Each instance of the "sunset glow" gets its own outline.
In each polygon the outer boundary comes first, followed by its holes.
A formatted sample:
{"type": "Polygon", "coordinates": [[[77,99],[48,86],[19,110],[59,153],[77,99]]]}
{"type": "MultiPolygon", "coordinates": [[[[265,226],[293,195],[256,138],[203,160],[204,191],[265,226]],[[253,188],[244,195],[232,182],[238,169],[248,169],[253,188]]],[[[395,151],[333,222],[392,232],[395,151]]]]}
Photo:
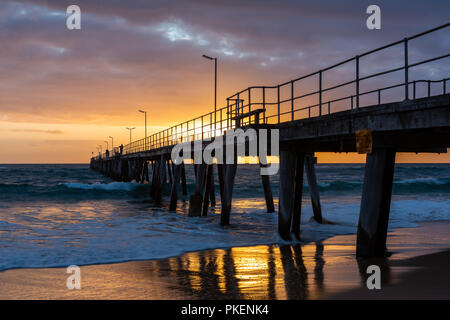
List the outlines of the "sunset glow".
{"type": "MultiPolygon", "coordinates": [[[[251,85],[271,85],[287,81],[402,37],[445,22],[446,18],[446,1],[435,1],[436,13],[442,7],[442,20],[421,15],[424,9],[418,5],[405,11],[402,20],[395,16],[386,15],[382,30],[368,37],[367,29],[360,27],[362,21],[356,13],[362,10],[366,4],[350,5],[327,1],[327,6],[292,2],[286,6],[273,8],[269,3],[255,7],[243,7],[237,12],[219,4],[204,3],[203,8],[208,14],[198,15],[194,6],[184,3],[173,6],[158,1],[140,2],[140,6],[128,5],[121,1],[108,1],[107,5],[85,0],[77,1],[82,11],[82,30],[68,31],[65,26],[66,6],[58,1],[3,1],[0,5],[0,40],[7,45],[0,50],[0,144],[4,150],[0,155],[0,163],[86,163],[98,145],[104,145],[103,141],[112,135],[116,145],[129,143],[129,132],[125,127],[134,126],[133,140],[144,137],[144,119],[137,109],[144,106],[148,113],[148,134],[152,133],[211,111],[213,107],[213,65],[201,58],[202,53],[218,57],[218,107],[226,106],[226,97],[251,85]],[[311,28],[307,21],[330,17],[317,28],[311,28]],[[423,23],[419,26],[408,22],[420,18],[423,23]]],[[[422,155],[398,155],[397,162],[450,162],[449,155],[426,154],[422,155]]],[[[364,156],[354,154],[344,155],[318,154],[319,162],[364,162],[364,156]]],[[[437,79],[447,69],[447,65],[436,63],[433,72],[437,79]]],[[[386,4],[386,12],[404,10],[400,2],[386,4]]],[[[302,91],[314,90],[314,83],[305,83],[302,91]]],[[[333,78],[343,76],[339,73],[329,78],[331,86],[333,78]]],[[[392,56],[380,57],[395,60],[393,51],[392,56]]]]}

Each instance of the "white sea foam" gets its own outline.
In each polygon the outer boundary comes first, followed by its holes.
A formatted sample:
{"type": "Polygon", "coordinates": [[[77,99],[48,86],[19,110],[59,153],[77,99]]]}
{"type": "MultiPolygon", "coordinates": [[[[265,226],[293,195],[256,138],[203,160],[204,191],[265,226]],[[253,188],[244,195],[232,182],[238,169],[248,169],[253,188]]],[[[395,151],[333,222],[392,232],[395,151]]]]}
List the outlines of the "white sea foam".
{"type": "MultiPolygon", "coordinates": [[[[65,178],[61,175],[55,180],[55,173],[33,167],[33,184],[46,185],[52,190],[56,183],[64,182],[55,191],[86,190],[87,197],[76,197],[75,201],[64,201],[58,198],[54,201],[29,198],[27,192],[20,193],[13,190],[17,195],[13,201],[0,201],[0,233],[7,233],[0,238],[0,269],[27,267],[44,267],[91,264],[163,258],[197,250],[243,246],[290,243],[280,239],[278,235],[278,219],[276,213],[266,213],[261,182],[257,179],[259,167],[239,169],[234,187],[231,220],[231,226],[226,228],[220,227],[220,201],[214,211],[205,217],[188,217],[186,208],[188,197],[180,195],[180,205],[178,213],[170,212],[164,207],[168,201],[168,197],[163,197],[163,209],[148,202],[148,192],[128,197],[115,198],[119,191],[126,192],[139,187],[137,183],[112,182],[85,169],[62,168],[65,178]],[[88,190],[105,190],[104,194],[112,196],[105,199],[88,190]],[[99,183],[86,183],[92,180],[99,183]]],[[[394,187],[404,191],[393,194],[390,215],[389,228],[414,227],[420,221],[450,220],[450,201],[447,184],[438,184],[449,180],[448,165],[429,172],[402,167],[398,170],[394,187]]],[[[338,168],[330,173],[321,172],[318,166],[318,181],[321,188],[343,191],[336,194],[322,191],[321,196],[323,217],[335,223],[321,225],[312,220],[312,211],[309,196],[305,194],[302,201],[301,234],[303,242],[315,241],[342,234],[356,234],[360,208],[361,189],[352,186],[362,185],[363,173],[354,174],[354,169],[338,168]]],[[[193,167],[186,166],[188,187],[194,185],[193,167]]],[[[278,176],[271,178],[276,205],[278,197],[278,176]]],[[[6,183],[25,183],[21,174],[14,179],[5,180],[6,183]]],[[[2,173],[5,177],[14,170],[8,170],[2,173]]]]}
{"type": "MultiPolygon", "coordinates": [[[[145,205],[133,204],[121,205],[110,211],[116,204],[97,208],[91,212],[76,205],[71,208],[66,208],[64,215],[58,214],[54,217],[46,215],[47,223],[40,226],[33,223],[33,232],[26,236],[20,249],[6,246],[3,253],[4,259],[0,263],[0,269],[23,267],[43,267],[118,262],[132,260],[155,259],[178,255],[186,252],[209,249],[270,244],[282,244],[289,243],[279,238],[277,231],[277,213],[268,214],[265,210],[263,201],[249,204],[237,199],[231,217],[232,227],[224,228],[219,225],[220,214],[212,214],[206,217],[192,217],[182,214],[153,209],[149,211],[145,205]],[[47,239],[46,246],[36,247],[34,241],[36,236],[47,239]],[[65,219],[64,228],[58,227],[65,219]],[[84,235],[80,246],[80,234],[84,235]]],[[[312,211],[309,201],[303,201],[301,232],[303,242],[318,241],[335,235],[356,233],[360,207],[358,199],[343,202],[325,199],[322,204],[323,216],[334,223],[321,225],[312,220],[312,211]]],[[[438,201],[414,200],[396,200],[392,201],[389,229],[401,227],[414,227],[418,221],[450,220],[450,200],[438,201]]],[[[17,225],[8,227],[21,231],[26,225],[17,225]]]]}

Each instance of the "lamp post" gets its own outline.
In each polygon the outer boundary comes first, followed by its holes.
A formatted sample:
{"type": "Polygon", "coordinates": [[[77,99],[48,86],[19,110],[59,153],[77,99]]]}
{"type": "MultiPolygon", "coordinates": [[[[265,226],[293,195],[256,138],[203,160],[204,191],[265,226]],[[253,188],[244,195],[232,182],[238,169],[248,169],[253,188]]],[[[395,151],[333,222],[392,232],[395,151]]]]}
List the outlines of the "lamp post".
{"type": "MultiPolygon", "coordinates": [[[[216,120],[217,114],[216,116],[217,108],[217,60],[216,56],[215,58],[205,55],[203,55],[201,56],[205,58],[214,61],[214,130],[216,130],[216,120]]],[[[215,136],[215,131],[214,134],[215,136]]]]}
{"type": "Polygon", "coordinates": [[[112,140],[111,145],[111,150],[115,149],[114,148],[114,142],[113,144],[114,141],[112,136],[110,136],[108,137],[112,140]]]}
{"type": "Polygon", "coordinates": [[[132,130],[136,129],[135,128],[135,127],[130,128],[126,127],[127,131],[128,129],[130,133],[130,145],[132,141],[132,130]]]}
{"type": "Polygon", "coordinates": [[[142,110],[138,110],[139,112],[144,113],[145,117],[145,136],[144,141],[145,145],[144,146],[144,150],[146,150],[147,144],[147,112],[142,110]]]}

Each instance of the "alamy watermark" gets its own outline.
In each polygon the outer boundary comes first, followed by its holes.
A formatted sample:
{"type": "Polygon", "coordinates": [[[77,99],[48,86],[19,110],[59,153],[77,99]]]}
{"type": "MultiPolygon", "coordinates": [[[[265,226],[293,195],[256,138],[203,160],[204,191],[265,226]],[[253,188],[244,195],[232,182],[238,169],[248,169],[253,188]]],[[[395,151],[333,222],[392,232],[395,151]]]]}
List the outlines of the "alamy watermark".
{"type": "Polygon", "coordinates": [[[372,30],[377,29],[377,30],[381,29],[381,10],[379,6],[375,5],[371,5],[367,7],[366,13],[371,15],[367,18],[366,23],[366,25],[369,30],[372,30]]]}
{"type": "MultiPolygon", "coordinates": [[[[77,5],[71,5],[67,7],[66,14],[67,18],[66,19],[66,25],[67,29],[72,30],[81,30],[81,8],[77,5]]],[[[369,30],[377,30],[381,29],[381,8],[377,5],[369,5],[366,10],[366,14],[370,14],[366,21],[366,25],[369,30]]]]}
{"type": "Polygon", "coordinates": [[[229,130],[223,135],[217,137],[212,140],[198,140],[179,143],[172,149],[171,156],[172,163],[181,164],[182,161],[193,159],[194,164],[212,164],[215,162],[218,164],[237,164],[237,159],[249,156],[251,160],[258,158],[261,165],[260,175],[274,175],[278,173],[279,167],[279,163],[269,163],[268,156],[279,157],[279,129],[257,129],[249,128],[245,130],[238,128],[239,129],[229,130]]]}
{"type": "Polygon", "coordinates": [[[371,275],[367,278],[366,283],[366,285],[369,290],[377,289],[381,289],[381,270],[379,266],[375,265],[369,265],[367,268],[366,273],[371,275]]]}
{"type": "Polygon", "coordinates": [[[66,285],[69,290],[80,289],[81,289],[81,270],[79,266],[73,265],[71,265],[67,267],[66,273],[71,274],[67,279],[66,281],[66,285]]]}
{"type": "Polygon", "coordinates": [[[67,29],[72,30],[80,30],[81,28],[81,10],[79,6],[77,5],[71,5],[67,7],[66,14],[67,18],[66,19],[66,25],[67,29]]]}

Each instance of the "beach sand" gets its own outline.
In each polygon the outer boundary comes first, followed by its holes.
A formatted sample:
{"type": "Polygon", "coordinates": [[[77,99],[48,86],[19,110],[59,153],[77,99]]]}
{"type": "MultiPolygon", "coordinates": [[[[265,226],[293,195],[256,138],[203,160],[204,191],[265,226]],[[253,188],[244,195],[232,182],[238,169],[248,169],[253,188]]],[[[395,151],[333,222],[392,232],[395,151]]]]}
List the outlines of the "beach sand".
{"type": "Polygon", "coordinates": [[[320,242],[292,246],[268,245],[202,251],[189,253],[174,258],[85,266],[81,266],[81,290],[69,290],[66,286],[67,277],[66,268],[17,269],[0,272],[0,299],[417,299],[450,299],[450,221],[420,223],[421,227],[397,229],[389,233],[388,240],[389,258],[361,260],[355,258],[355,235],[336,236],[320,242]],[[381,267],[381,290],[369,290],[366,286],[366,267],[372,263],[381,267]]]}

